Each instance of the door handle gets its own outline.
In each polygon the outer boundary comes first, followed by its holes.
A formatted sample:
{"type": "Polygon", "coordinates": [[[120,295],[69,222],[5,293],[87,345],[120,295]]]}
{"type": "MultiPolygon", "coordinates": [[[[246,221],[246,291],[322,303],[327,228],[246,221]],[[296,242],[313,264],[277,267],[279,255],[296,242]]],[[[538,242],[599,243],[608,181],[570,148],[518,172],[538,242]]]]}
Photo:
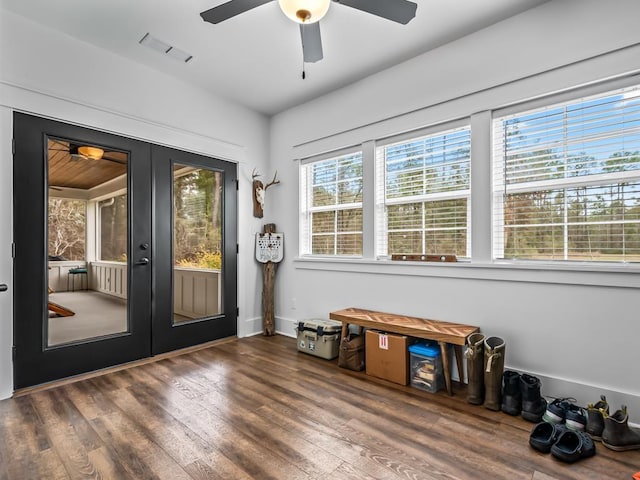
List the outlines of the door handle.
{"type": "Polygon", "coordinates": [[[149,260],[147,257],[142,257],[140,260],[135,263],[135,265],[145,265],[149,264],[150,261],[149,260]]]}
{"type": "Polygon", "coordinates": [[[0,292],[2,292],[7,291],[8,287],[6,284],[0,284],[0,292]]]}

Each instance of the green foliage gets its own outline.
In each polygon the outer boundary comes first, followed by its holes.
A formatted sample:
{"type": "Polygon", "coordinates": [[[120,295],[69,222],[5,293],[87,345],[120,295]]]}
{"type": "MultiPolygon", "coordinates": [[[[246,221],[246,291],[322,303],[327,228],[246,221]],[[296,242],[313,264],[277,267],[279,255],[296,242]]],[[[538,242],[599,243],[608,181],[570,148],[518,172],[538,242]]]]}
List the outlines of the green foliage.
{"type": "Polygon", "coordinates": [[[222,205],[221,197],[222,177],[220,173],[210,170],[200,169],[176,177],[174,181],[174,256],[176,265],[193,268],[220,269],[221,265],[222,205]]]}
{"type": "Polygon", "coordinates": [[[190,268],[197,268],[213,270],[221,270],[222,266],[222,256],[220,251],[210,252],[212,251],[198,251],[184,258],[177,260],[176,264],[181,267],[190,268]]]}

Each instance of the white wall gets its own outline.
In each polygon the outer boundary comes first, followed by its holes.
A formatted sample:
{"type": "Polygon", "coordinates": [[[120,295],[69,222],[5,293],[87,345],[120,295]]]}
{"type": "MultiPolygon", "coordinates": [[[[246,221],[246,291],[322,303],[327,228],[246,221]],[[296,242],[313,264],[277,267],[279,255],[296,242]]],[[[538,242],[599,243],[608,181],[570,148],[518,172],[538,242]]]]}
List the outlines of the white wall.
{"type": "MultiPolygon", "coordinates": [[[[603,392],[616,409],[623,402],[630,407],[631,422],[640,423],[640,383],[637,373],[637,347],[640,334],[638,311],[640,276],[637,269],[625,274],[595,270],[590,272],[499,268],[485,258],[470,265],[431,266],[381,265],[374,260],[345,262],[314,262],[297,258],[298,218],[298,191],[294,188],[278,188],[269,193],[280,208],[271,218],[286,235],[286,257],[278,272],[276,310],[278,330],[293,336],[293,323],[300,318],[326,317],[331,310],[354,306],[478,325],[485,334],[503,337],[507,344],[506,366],[541,376],[544,395],[575,397],[582,404],[596,401],[603,392]]],[[[471,116],[488,119],[487,111],[518,101],[640,70],[640,1],[565,0],[553,1],[325,96],[275,116],[271,124],[271,168],[277,168],[284,185],[297,185],[298,171],[296,159],[452,119],[471,116]]],[[[486,167],[481,176],[488,178],[489,152],[487,147],[474,160],[474,167],[486,167]]],[[[488,207],[476,219],[476,226],[488,232],[488,207]]]]}
{"type": "MultiPolygon", "coordinates": [[[[253,232],[259,231],[263,222],[253,218],[250,189],[251,172],[254,167],[266,172],[269,146],[269,120],[261,115],[174,79],[0,9],[0,171],[2,175],[0,202],[3,207],[12,203],[11,172],[12,110],[22,111],[220,158],[238,162],[240,183],[238,232],[240,245],[238,304],[240,311],[238,334],[243,336],[259,330],[260,300],[260,284],[259,269],[253,257],[253,232]]],[[[12,367],[11,363],[12,315],[5,312],[8,294],[4,294],[0,319],[0,398],[6,397],[12,391],[12,367]]],[[[2,262],[10,261],[10,238],[1,237],[0,253],[2,262]]],[[[11,232],[11,216],[3,210],[0,220],[3,232],[11,232]]]]}
{"type": "Polygon", "coordinates": [[[12,206],[12,175],[13,167],[12,162],[5,160],[11,158],[11,115],[8,109],[0,107],[0,226],[0,277],[0,283],[7,284],[9,288],[5,293],[0,292],[0,399],[10,396],[12,392],[12,340],[13,336],[12,329],[12,248],[12,206]]]}

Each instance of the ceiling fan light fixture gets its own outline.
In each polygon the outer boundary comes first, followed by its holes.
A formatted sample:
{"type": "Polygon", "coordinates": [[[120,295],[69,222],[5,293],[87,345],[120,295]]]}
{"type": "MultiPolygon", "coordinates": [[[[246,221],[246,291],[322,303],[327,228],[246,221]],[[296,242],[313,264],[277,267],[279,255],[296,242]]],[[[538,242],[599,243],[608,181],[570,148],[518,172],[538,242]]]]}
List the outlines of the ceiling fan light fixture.
{"type": "Polygon", "coordinates": [[[277,0],[281,9],[286,16],[295,22],[302,24],[313,23],[317,22],[325,16],[331,3],[331,0],[277,0]]]}
{"type": "Polygon", "coordinates": [[[100,160],[104,154],[104,150],[96,147],[88,146],[78,146],[78,153],[83,156],[90,159],[95,160],[100,160]]]}

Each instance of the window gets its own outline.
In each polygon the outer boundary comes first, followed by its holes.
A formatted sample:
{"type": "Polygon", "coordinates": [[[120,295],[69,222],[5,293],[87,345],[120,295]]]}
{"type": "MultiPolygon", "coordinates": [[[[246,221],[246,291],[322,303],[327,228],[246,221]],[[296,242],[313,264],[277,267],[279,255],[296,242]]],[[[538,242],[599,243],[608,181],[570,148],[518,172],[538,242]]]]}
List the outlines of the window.
{"type": "Polygon", "coordinates": [[[127,262],[127,195],[124,194],[98,202],[100,239],[99,248],[99,259],[103,261],[108,261],[127,262]]]}
{"type": "Polygon", "coordinates": [[[461,257],[470,257],[469,225],[470,167],[470,126],[457,128],[382,146],[377,149],[377,256],[383,257],[395,254],[409,254],[436,255],[451,254],[461,257]]]}
{"type": "Polygon", "coordinates": [[[86,215],[86,202],[83,200],[72,200],[50,197],[48,203],[48,256],[50,260],[85,260],[85,237],[86,215]]]}
{"type": "Polygon", "coordinates": [[[494,259],[627,262],[640,261],[640,86],[494,119],[493,159],[494,177],[494,259]]]}
{"type": "Polygon", "coordinates": [[[362,152],[358,151],[333,158],[311,162],[301,166],[301,255],[362,256],[362,194],[363,188],[362,171],[363,167],[362,152]]]}
{"type": "Polygon", "coordinates": [[[174,208],[174,238],[173,245],[174,265],[186,268],[221,269],[222,225],[222,174],[213,170],[195,169],[176,164],[174,168],[173,202],[174,208]]]}

